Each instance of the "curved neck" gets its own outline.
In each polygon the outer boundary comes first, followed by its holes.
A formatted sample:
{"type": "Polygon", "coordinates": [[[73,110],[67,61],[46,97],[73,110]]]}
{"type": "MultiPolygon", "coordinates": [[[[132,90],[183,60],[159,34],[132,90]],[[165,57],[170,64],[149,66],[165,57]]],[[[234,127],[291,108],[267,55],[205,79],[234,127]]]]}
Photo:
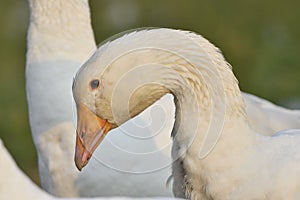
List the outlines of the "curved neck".
{"type": "MultiPolygon", "coordinates": [[[[188,147],[196,136],[199,142],[208,141],[208,146],[204,148],[203,156],[205,156],[214,144],[213,143],[220,135],[220,133],[225,134],[227,127],[230,127],[232,121],[240,121],[247,125],[244,102],[238,86],[238,82],[233,73],[230,66],[225,60],[219,50],[206,40],[198,36],[194,39],[192,34],[188,35],[182,34],[176,34],[177,41],[181,41],[181,36],[183,36],[184,48],[172,40],[161,40],[156,44],[147,44],[147,48],[136,48],[132,47],[133,51],[121,52],[120,55],[127,55],[120,57],[109,66],[103,77],[122,77],[119,82],[120,88],[120,92],[115,90],[115,93],[121,94],[123,90],[132,95],[130,101],[124,102],[132,102],[144,103],[143,107],[135,108],[137,112],[131,112],[135,114],[138,113],[168,92],[172,93],[175,97],[176,111],[176,118],[174,128],[172,134],[182,145],[188,147]],[[155,83],[156,87],[136,87],[140,85],[145,85],[148,83],[155,83]],[[123,66],[121,68],[112,66],[123,66]]],[[[118,111],[127,106],[119,104],[115,104],[118,111]]],[[[102,62],[107,58],[103,57],[102,62]]]]}
{"type": "Polygon", "coordinates": [[[89,5],[87,0],[67,0],[69,1],[61,0],[52,1],[46,0],[29,0],[30,14],[30,23],[28,33],[28,51],[27,58],[28,62],[39,61],[43,61],[47,59],[56,58],[77,60],[81,62],[87,59],[89,54],[96,49],[94,37],[91,25],[89,5]]]}
{"type": "MultiPolygon", "coordinates": [[[[209,68],[204,68],[201,66],[196,66],[190,63],[185,63],[184,65],[173,68],[173,74],[178,76],[174,80],[170,82],[169,87],[175,97],[176,111],[176,116],[174,128],[172,132],[172,135],[177,142],[181,144],[181,151],[185,151],[193,143],[197,143],[198,152],[200,157],[205,157],[211,151],[221,135],[231,134],[227,131],[233,121],[239,121],[246,124],[246,118],[244,102],[239,89],[237,81],[232,72],[230,66],[223,60],[218,60],[222,62],[217,64],[211,60],[209,68]]],[[[206,59],[211,59],[208,54],[206,59]]]]}

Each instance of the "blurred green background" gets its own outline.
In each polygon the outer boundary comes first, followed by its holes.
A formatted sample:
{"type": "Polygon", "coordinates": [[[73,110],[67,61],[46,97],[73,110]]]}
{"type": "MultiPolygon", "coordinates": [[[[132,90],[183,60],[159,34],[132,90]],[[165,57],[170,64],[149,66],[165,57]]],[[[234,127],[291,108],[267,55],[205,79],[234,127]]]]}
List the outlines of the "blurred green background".
{"type": "MultiPolygon", "coordinates": [[[[164,0],[160,1],[140,0],[90,0],[94,31],[98,43],[112,35],[125,30],[144,26],[168,27],[192,30],[203,35],[216,45],[220,47],[228,61],[233,65],[234,71],[240,82],[241,89],[265,98],[278,104],[293,108],[300,108],[300,55],[300,22],[300,1],[296,0],[281,1],[277,0],[247,0],[239,1],[229,0],[225,1],[209,0],[164,0]]],[[[33,145],[28,121],[24,78],[26,46],[26,34],[29,16],[27,1],[23,0],[0,1],[0,118],[0,138],[2,138],[19,165],[34,181],[38,182],[38,176],[35,149],[33,145]]]]}

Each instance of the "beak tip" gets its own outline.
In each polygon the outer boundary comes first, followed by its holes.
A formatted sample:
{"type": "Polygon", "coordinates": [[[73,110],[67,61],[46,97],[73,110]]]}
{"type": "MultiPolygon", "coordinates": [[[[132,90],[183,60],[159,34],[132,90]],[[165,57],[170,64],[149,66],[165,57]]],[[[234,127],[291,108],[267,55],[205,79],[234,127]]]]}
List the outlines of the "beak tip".
{"type": "Polygon", "coordinates": [[[85,167],[89,160],[91,156],[91,155],[85,148],[82,144],[81,141],[77,135],[77,140],[75,152],[75,156],[74,158],[75,164],[78,170],[81,171],[83,167],[85,167]]]}
{"type": "Polygon", "coordinates": [[[84,166],[85,165],[77,161],[76,157],[75,156],[75,162],[76,168],[80,171],[82,171],[82,169],[84,166]]]}
{"type": "Polygon", "coordinates": [[[89,158],[81,159],[84,157],[81,155],[76,154],[75,157],[74,162],[75,160],[75,164],[78,170],[81,171],[82,171],[82,170],[87,164],[89,160],[89,158]]]}

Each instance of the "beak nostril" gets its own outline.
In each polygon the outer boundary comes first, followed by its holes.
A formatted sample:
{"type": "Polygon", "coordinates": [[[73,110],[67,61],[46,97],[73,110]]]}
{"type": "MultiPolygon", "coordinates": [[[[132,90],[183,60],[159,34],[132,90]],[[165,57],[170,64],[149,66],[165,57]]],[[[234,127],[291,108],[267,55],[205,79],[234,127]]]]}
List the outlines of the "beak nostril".
{"type": "Polygon", "coordinates": [[[86,135],[84,131],[82,131],[80,135],[80,136],[83,140],[85,136],[86,135]]]}

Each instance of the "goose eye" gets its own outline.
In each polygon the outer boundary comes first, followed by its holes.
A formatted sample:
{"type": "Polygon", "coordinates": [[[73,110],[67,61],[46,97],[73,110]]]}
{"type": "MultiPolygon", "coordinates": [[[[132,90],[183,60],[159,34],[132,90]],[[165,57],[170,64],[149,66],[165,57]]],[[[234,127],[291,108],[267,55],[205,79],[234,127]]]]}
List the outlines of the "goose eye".
{"type": "Polygon", "coordinates": [[[90,83],[90,86],[92,90],[94,90],[98,88],[99,86],[99,80],[95,79],[94,81],[93,79],[90,83]]]}

